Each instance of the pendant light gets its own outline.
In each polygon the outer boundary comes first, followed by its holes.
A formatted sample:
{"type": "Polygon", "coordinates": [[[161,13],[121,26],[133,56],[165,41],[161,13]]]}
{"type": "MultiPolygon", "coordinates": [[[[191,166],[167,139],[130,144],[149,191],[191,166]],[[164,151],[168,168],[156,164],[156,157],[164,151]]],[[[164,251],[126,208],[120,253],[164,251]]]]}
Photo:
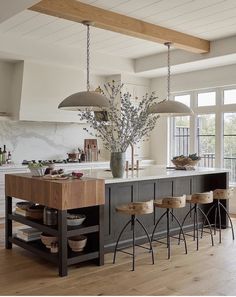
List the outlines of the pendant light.
{"type": "Polygon", "coordinates": [[[189,115],[193,114],[193,111],[186,105],[180,102],[176,101],[170,100],[170,78],[171,74],[170,69],[170,48],[171,44],[172,43],[168,42],[164,44],[168,48],[167,63],[168,68],[167,83],[167,98],[164,100],[153,105],[150,109],[150,113],[155,113],[168,116],[182,116],[189,115]]]}
{"type": "Polygon", "coordinates": [[[98,92],[92,91],[90,91],[89,71],[90,61],[90,28],[91,22],[87,21],[83,21],[85,22],[81,22],[87,27],[87,90],[85,91],[75,93],[66,98],[60,103],[58,107],[59,109],[77,111],[83,111],[87,110],[96,111],[102,111],[100,110],[106,108],[109,106],[109,102],[107,98],[98,92]]]}

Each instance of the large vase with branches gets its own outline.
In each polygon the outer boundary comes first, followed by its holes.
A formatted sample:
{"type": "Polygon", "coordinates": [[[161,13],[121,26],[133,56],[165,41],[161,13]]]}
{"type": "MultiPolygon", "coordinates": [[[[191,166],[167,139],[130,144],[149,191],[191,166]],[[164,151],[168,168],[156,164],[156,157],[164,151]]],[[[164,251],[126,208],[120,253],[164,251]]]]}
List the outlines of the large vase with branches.
{"type": "Polygon", "coordinates": [[[111,152],[111,160],[110,165],[112,171],[113,177],[123,177],[125,166],[125,152],[130,144],[134,145],[143,140],[143,141],[147,140],[150,135],[150,133],[154,128],[157,120],[159,116],[151,114],[149,111],[157,97],[156,98],[153,92],[150,96],[147,94],[142,98],[138,104],[132,103],[131,96],[128,92],[123,94],[120,92],[124,84],[118,85],[113,82],[104,85],[104,90],[99,88],[100,92],[106,95],[109,100],[109,107],[98,114],[88,111],[81,114],[81,119],[87,121],[94,132],[89,129],[85,128],[88,133],[93,136],[101,139],[105,148],[111,152]],[[98,115],[102,115],[101,119],[98,115]]]}

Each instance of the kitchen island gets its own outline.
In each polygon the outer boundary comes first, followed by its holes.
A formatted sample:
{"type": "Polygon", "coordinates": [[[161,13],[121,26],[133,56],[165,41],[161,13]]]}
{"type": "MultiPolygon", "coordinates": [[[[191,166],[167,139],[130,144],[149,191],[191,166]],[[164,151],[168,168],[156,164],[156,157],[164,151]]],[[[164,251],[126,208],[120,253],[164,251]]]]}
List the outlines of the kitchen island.
{"type": "Polygon", "coordinates": [[[59,180],[48,180],[41,177],[33,177],[28,173],[24,174],[7,174],[5,177],[5,192],[6,196],[5,201],[6,210],[5,217],[5,245],[6,249],[11,249],[13,244],[17,245],[36,254],[37,256],[45,258],[46,260],[58,265],[59,276],[67,276],[67,266],[85,261],[95,259],[98,265],[104,265],[103,220],[104,216],[103,212],[104,208],[104,180],[86,177],[82,180],[77,179],[59,180]],[[27,215],[26,217],[15,213],[12,207],[12,197],[39,204],[57,210],[57,226],[45,225],[41,219],[33,219],[27,215]],[[54,254],[42,244],[41,240],[29,241],[25,241],[18,238],[13,232],[12,223],[14,221],[37,229],[48,235],[55,236],[58,242],[58,252],[54,254]],[[84,234],[86,234],[87,239],[87,243],[83,252],[76,252],[68,248],[68,238],[84,234]],[[74,214],[78,213],[86,216],[85,224],[73,227],[67,225],[67,214],[69,210],[74,214]]]}
{"type": "MultiPolygon", "coordinates": [[[[153,200],[167,196],[179,196],[179,195],[210,191],[219,188],[228,188],[229,184],[229,172],[227,169],[211,168],[202,168],[198,167],[191,171],[167,169],[163,166],[154,165],[134,171],[125,172],[123,178],[112,178],[111,172],[104,170],[96,170],[84,171],[86,174],[95,178],[103,178],[105,181],[105,199],[104,222],[104,234],[105,252],[113,251],[116,240],[121,229],[128,220],[127,216],[116,212],[115,208],[119,205],[135,201],[142,201],[153,200]]],[[[156,208],[153,214],[144,216],[140,218],[147,228],[150,235],[156,222],[164,210],[156,208]]],[[[131,243],[132,234],[131,230],[127,229],[124,235],[122,244],[125,246],[131,243]]],[[[181,222],[189,208],[189,204],[185,208],[176,210],[176,215],[181,222]]],[[[160,237],[166,230],[166,221],[162,220],[157,232],[160,237]]],[[[185,223],[186,229],[191,230],[193,227],[192,218],[188,218],[185,223]]],[[[141,244],[145,237],[143,233],[138,232],[142,230],[137,230],[138,234],[138,240],[141,244]]],[[[222,212],[222,226],[227,224],[227,219],[224,212],[222,212]]],[[[171,227],[173,232],[178,232],[177,226],[174,221],[171,227]]],[[[202,206],[206,211],[212,204],[202,206]]],[[[227,200],[220,201],[227,207],[227,200]]],[[[214,218],[210,218],[210,222],[214,222],[214,218]]],[[[201,217],[199,221],[201,222],[201,217]]]]}
{"type": "MultiPolygon", "coordinates": [[[[6,175],[6,248],[11,248],[13,243],[30,250],[59,265],[59,273],[62,277],[67,274],[67,265],[96,258],[99,265],[103,265],[103,253],[113,251],[119,232],[129,218],[116,212],[116,206],[135,201],[144,201],[153,200],[167,196],[176,196],[209,191],[218,188],[229,188],[229,173],[227,169],[205,168],[198,168],[192,171],[169,170],[161,166],[150,166],[139,170],[126,172],[123,178],[113,178],[110,171],[104,169],[83,170],[84,176],[81,181],[47,181],[42,178],[33,178],[28,174],[12,174],[6,175]],[[50,257],[50,252],[41,251],[16,239],[12,234],[12,224],[13,220],[37,228],[43,232],[59,235],[59,255],[50,257]],[[52,228],[28,220],[12,212],[12,197],[35,202],[47,206],[58,209],[58,228],[52,228]],[[91,243],[88,247],[88,254],[76,255],[68,253],[67,238],[77,234],[89,234],[91,243]],[[89,218],[87,225],[75,230],[68,229],[66,223],[66,213],[71,209],[78,209],[86,213],[89,218]],[[83,182],[92,183],[83,189],[83,182]],[[73,182],[73,191],[69,189],[73,182]],[[95,184],[99,182],[99,188],[95,184]]],[[[155,224],[162,213],[163,209],[155,209],[154,213],[139,218],[145,225],[149,233],[151,234],[155,224]]],[[[131,230],[126,230],[121,243],[124,247],[129,246],[132,237],[131,230]]],[[[175,212],[181,222],[189,208],[187,206],[175,212]]],[[[157,236],[162,236],[166,230],[166,225],[164,219],[157,230],[157,236]]],[[[137,228],[137,243],[143,243],[145,239],[144,235],[137,228]]],[[[190,231],[193,227],[190,219],[186,223],[186,228],[190,231]]],[[[224,213],[222,213],[222,225],[227,225],[227,220],[224,213]]],[[[174,222],[171,227],[172,232],[179,232],[174,222]]],[[[206,209],[211,205],[203,205],[206,209]]]]}

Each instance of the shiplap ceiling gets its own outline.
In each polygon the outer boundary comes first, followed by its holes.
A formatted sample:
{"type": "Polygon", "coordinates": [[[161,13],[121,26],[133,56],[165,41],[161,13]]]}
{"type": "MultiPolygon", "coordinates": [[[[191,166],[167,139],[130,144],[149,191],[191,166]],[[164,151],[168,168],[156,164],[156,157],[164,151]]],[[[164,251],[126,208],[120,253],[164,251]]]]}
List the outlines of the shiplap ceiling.
{"type": "MultiPolygon", "coordinates": [[[[234,35],[236,34],[236,0],[81,0],[81,2],[123,14],[178,31],[206,39],[213,40],[234,35]]],[[[0,34],[9,34],[24,38],[35,39],[48,43],[57,45],[73,47],[84,48],[86,39],[85,28],[83,25],[62,19],[37,13],[29,10],[26,10],[0,24],[0,34]]],[[[96,28],[91,28],[92,38],[91,42],[93,51],[130,58],[136,58],[160,52],[166,51],[165,46],[156,43],[143,40],[96,28]]]]}

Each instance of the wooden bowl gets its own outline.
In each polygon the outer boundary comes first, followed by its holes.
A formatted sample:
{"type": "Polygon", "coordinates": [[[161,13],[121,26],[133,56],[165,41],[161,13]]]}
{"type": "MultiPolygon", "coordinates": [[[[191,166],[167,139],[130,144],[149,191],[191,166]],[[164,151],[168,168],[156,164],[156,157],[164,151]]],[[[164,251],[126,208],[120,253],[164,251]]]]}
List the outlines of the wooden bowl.
{"type": "Polygon", "coordinates": [[[197,165],[197,164],[200,160],[200,158],[197,160],[192,160],[191,158],[185,157],[187,158],[175,159],[171,160],[174,165],[178,168],[179,167],[189,166],[193,166],[193,167],[197,165]]]}
{"type": "Polygon", "coordinates": [[[17,207],[23,210],[27,210],[29,207],[33,205],[33,203],[27,202],[17,202],[16,204],[16,208],[17,207]]]}
{"type": "Polygon", "coordinates": [[[42,233],[40,236],[42,242],[47,248],[51,248],[52,244],[54,244],[58,242],[58,238],[52,235],[46,234],[47,233],[42,233]]]}
{"type": "Polygon", "coordinates": [[[44,206],[40,205],[31,205],[31,206],[27,208],[26,212],[26,216],[29,218],[37,220],[42,220],[43,218],[43,216],[44,206]]]}
{"type": "Polygon", "coordinates": [[[87,237],[83,235],[79,235],[79,236],[70,237],[68,240],[69,245],[72,250],[72,251],[77,252],[83,251],[83,250],[86,245],[87,241],[87,237]]]}

